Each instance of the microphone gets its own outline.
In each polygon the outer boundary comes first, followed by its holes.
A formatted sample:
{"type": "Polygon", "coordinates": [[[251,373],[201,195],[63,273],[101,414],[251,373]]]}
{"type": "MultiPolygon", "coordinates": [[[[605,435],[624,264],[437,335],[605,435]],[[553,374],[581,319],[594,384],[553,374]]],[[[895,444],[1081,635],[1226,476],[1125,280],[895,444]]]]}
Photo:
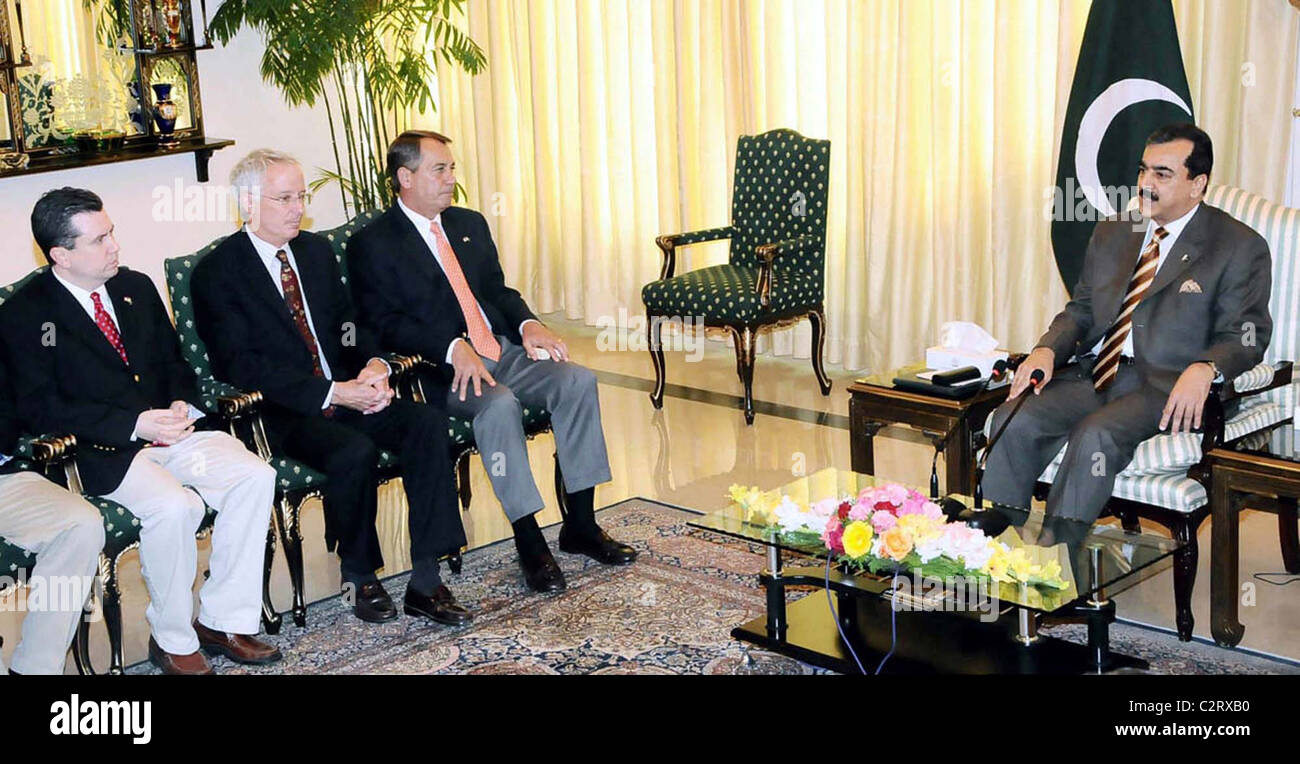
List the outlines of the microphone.
{"type": "MultiPolygon", "coordinates": [[[[1023,406],[1031,391],[1025,390],[1011,412],[991,438],[976,468],[976,480],[974,490],[974,509],[978,511],[982,509],[983,496],[982,491],[982,479],[986,463],[993,449],[1012,420],[1023,406]]],[[[1032,373],[1029,380],[1029,386],[1036,390],[1046,377],[1042,369],[1035,369],[1032,373]]]]}
{"type": "MultiPolygon", "coordinates": [[[[947,443],[954,433],[965,423],[969,411],[969,407],[958,418],[952,426],[935,445],[935,452],[932,458],[930,478],[930,496],[932,500],[938,500],[939,494],[937,471],[937,459],[939,454],[943,452],[947,443]]],[[[1002,379],[1006,372],[1009,362],[1005,359],[999,359],[992,368],[989,377],[983,381],[979,388],[972,398],[977,397],[988,389],[991,383],[1002,379]]]]}

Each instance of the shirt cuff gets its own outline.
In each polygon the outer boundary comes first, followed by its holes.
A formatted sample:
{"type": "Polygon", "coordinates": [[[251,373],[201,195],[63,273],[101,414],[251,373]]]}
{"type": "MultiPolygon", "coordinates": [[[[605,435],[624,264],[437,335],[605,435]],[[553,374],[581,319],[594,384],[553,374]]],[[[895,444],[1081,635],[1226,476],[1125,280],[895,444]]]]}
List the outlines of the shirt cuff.
{"type": "Polygon", "coordinates": [[[522,338],[523,329],[529,322],[541,324],[540,320],[529,318],[531,319],[526,319],[519,325],[518,330],[522,338]]]}
{"type": "Polygon", "coordinates": [[[323,410],[327,408],[331,405],[332,395],[334,389],[335,383],[331,382],[323,403],[322,402],[321,409],[323,410]]]}
{"type": "Polygon", "coordinates": [[[449,344],[445,359],[445,363],[450,366],[452,362],[453,351],[457,342],[461,342],[466,341],[461,337],[457,337],[449,344]]]}

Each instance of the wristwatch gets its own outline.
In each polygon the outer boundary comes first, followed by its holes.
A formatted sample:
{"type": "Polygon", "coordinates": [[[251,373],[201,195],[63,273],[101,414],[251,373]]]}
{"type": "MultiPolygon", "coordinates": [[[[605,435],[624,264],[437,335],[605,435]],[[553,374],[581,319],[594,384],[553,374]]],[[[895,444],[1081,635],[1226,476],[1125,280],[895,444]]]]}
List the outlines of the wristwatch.
{"type": "Polygon", "coordinates": [[[1213,378],[1217,379],[1221,376],[1218,368],[1214,361],[1207,359],[1203,359],[1196,362],[1201,363],[1207,364],[1211,367],[1213,374],[1213,378]]]}

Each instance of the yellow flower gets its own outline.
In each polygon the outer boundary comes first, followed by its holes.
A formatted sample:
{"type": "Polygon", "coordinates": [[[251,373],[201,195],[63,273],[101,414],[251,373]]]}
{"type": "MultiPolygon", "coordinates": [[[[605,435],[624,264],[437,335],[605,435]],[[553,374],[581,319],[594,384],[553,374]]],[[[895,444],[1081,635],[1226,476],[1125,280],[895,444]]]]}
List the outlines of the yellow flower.
{"type": "Polygon", "coordinates": [[[881,554],[897,561],[901,561],[911,552],[913,543],[909,534],[899,526],[895,527],[885,532],[882,536],[881,554]]]}
{"type": "Polygon", "coordinates": [[[1008,559],[1008,569],[1010,574],[1015,580],[1024,581],[1029,577],[1035,573],[1035,567],[1025,551],[1024,547],[1018,547],[1011,552],[1008,559]]]}
{"type": "Polygon", "coordinates": [[[1040,577],[1046,580],[1054,582],[1060,581],[1062,569],[1058,561],[1054,560],[1050,560],[1043,565],[1040,573],[1040,577]]]}
{"type": "Polygon", "coordinates": [[[874,533],[872,527],[866,522],[856,521],[850,523],[845,527],[842,538],[842,542],[846,556],[856,558],[864,555],[869,552],[874,533]]]}
{"type": "Polygon", "coordinates": [[[940,520],[919,514],[909,514],[899,518],[896,527],[903,530],[914,543],[919,543],[938,536],[942,531],[940,520]]]}
{"type": "Polygon", "coordinates": [[[1006,551],[999,547],[994,552],[986,564],[984,570],[993,580],[1000,582],[1009,582],[1013,579],[1008,575],[1009,560],[1009,556],[1006,551]]]}

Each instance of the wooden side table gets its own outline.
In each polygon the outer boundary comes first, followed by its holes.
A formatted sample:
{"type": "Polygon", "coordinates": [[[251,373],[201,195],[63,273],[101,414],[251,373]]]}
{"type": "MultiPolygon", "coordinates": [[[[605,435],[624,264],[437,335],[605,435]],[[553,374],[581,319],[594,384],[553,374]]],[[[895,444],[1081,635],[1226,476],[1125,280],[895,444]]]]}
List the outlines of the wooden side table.
{"type": "Polygon", "coordinates": [[[1229,647],[1237,645],[1244,635],[1244,627],[1238,620],[1238,605],[1240,597],[1239,564],[1239,511],[1244,506],[1278,513],[1280,542],[1286,571],[1300,574],[1300,545],[1297,527],[1297,499],[1300,495],[1300,458],[1291,448],[1290,453],[1269,450],[1245,451],[1221,448],[1210,451],[1211,485],[1210,499],[1212,528],[1211,555],[1211,630],[1217,644],[1229,647]]]}
{"type": "Polygon", "coordinates": [[[946,470],[945,492],[970,495],[974,487],[974,436],[980,431],[987,416],[1007,398],[1010,386],[1004,385],[990,389],[964,400],[957,400],[921,393],[895,389],[891,380],[898,375],[925,370],[923,363],[862,379],[849,386],[850,402],[851,465],[853,471],[866,474],[875,474],[873,437],[886,425],[898,424],[911,426],[926,435],[937,448],[945,452],[946,470]],[[951,431],[953,435],[944,443],[943,436],[951,431]]]}

